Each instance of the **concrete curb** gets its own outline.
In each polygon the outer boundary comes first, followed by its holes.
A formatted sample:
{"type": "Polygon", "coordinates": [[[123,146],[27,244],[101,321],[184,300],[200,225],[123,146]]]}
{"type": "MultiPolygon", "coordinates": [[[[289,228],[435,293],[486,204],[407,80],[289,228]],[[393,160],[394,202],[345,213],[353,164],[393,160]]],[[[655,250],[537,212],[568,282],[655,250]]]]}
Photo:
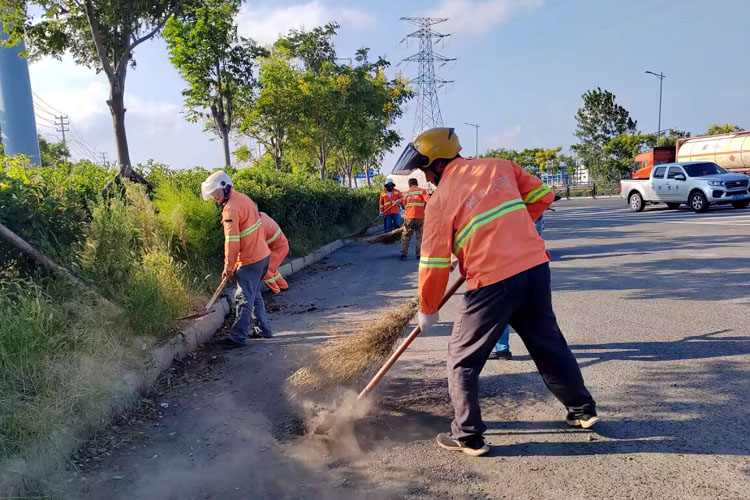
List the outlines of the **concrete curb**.
{"type": "MultiPolygon", "coordinates": [[[[142,369],[127,371],[123,377],[123,385],[119,396],[111,407],[110,414],[119,411],[130,405],[137,395],[153,384],[161,373],[167,370],[175,360],[182,359],[213,336],[223,323],[230,310],[228,297],[223,297],[216,302],[213,312],[202,318],[195,320],[176,335],[160,343],[149,354],[142,369]]],[[[63,472],[65,462],[76,449],[80,443],[97,426],[95,422],[73,424],[56,431],[42,442],[32,445],[23,453],[0,462],[0,491],[5,492],[23,491],[24,487],[38,488],[56,473],[63,472]]],[[[319,261],[353,241],[340,239],[321,247],[304,257],[293,260],[278,268],[282,275],[290,276],[319,261]]],[[[378,228],[371,228],[367,233],[377,232],[378,228]]]]}

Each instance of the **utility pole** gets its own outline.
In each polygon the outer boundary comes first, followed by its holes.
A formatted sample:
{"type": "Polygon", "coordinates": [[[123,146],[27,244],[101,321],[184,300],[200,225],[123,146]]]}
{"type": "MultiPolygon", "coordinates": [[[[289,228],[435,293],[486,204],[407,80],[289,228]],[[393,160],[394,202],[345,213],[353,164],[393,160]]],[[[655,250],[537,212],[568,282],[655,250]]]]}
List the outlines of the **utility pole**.
{"type": "Polygon", "coordinates": [[[402,17],[401,20],[417,26],[418,30],[407,35],[402,42],[415,37],[419,42],[419,51],[400,62],[415,62],[419,64],[419,75],[411,81],[419,86],[417,97],[414,131],[415,136],[424,130],[435,127],[439,127],[443,125],[437,94],[437,90],[452,82],[435,76],[435,61],[440,62],[441,66],[451,61],[455,61],[455,58],[448,58],[434,51],[433,46],[434,42],[443,40],[450,35],[440,33],[433,30],[431,26],[445,22],[449,18],[407,17],[402,17]]]}
{"type": "Polygon", "coordinates": [[[659,94],[659,105],[658,124],[658,128],[656,145],[658,146],[659,141],[661,132],[661,125],[660,127],[661,120],[662,94],[663,80],[666,76],[661,72],[657,74],[657,73],[650,71],[645,71],[646,74],[650,74],[655,76],[659,79],[660,83],[659,94]]]}
{"type": "Polygon", "coordinates": [[[56,130],[62,134],[62,141],[65,146],[66,144],[66,138],[65,133],[70,131],[70,123],[69,118],[66,114],[61,116],[55,116],[57,126],[56,130]]]}
{"type": "Polygon", "coordinates": [[[464,123],[475,128],[475,157],[478,157],[478,131],[481,125],[467,122],[464,123]]]}
{"type": "Polygon", "coordinates": [[[109,165],[106,152],[102,152],[101,154],[102,160],[102,164],[104,167],[108,167],[109,165]]]}

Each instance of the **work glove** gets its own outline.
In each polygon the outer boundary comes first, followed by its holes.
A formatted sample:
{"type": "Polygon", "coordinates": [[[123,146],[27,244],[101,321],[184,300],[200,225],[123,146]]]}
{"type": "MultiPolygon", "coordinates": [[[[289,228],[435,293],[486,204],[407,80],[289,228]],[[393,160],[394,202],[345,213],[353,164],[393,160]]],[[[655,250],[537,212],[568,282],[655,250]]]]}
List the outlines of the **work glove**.
{"type": "Polygon", "coordinates": [[[429,314],[424,314],[420,312],[418,315],[418,320],[420,328],[422,333],[428,332],[431,327],[438,323],[439,319],[439,313],[429,314]]]}

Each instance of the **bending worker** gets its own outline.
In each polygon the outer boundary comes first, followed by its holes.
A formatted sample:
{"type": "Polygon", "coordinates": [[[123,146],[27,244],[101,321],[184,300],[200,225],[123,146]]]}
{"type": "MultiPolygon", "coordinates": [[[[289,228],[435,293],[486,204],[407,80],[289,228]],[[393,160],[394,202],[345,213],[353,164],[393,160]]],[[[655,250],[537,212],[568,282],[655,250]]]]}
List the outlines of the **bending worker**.
{"type": "Polygon", "coordinates": [[[420,250],[422,239],[425,208],[427,202],[429,198],[427,191],[418,187],[418,181],[414,178],[409,178],[409,191],[404,195],[405,213],[404,231],[402,232],[401,249],[401,254],[400,259],[404,261],[407,259],[408,248],[413,234],[416,234],[416,258],[420,259],[420,250]]]}
{"type": "Polygon", "coordinates": [[[222,206],[222,221],[225,237],[225,261],[221,279],[236,278],[238,286],[234,297],[237,307],[236,319],[231,329],[229,337],[223,342],[226,348],[245,347],[253,317],[253,309],[262,330],[269,332],[260,336],[270,336],[270,330],[260,289],[261,284],[269,266],[269,251],[259,214],[253,201],[246,195],[232,189],[232,182],[228,175],[221,170],[210,175],[201,185],[201,190],[204,200],[213,199],[222,206]]]}
{"type": "Polygon", "coordinates": [[[466,277],[465,307],[458,327],[452,332],[448,347],[448,374],[449,392],[455,413],[450,432],[437,435],[438,446],[478,457],[490,450],[482,436],[486,429],[480,413],[478,388],[479,376],[493,347],[508,324],[514,328],[526,346],[548,388],[567,408],[566,422],[570,425],[588,428],[598,422],[594,400],[585,386],[579,367],[558,326],[551,302],[550,270],[544,244],[533,224],[552,202],[554,195],[540,180],[524,171],[511,161],[496,159],[464,159],[459,154],[461,147],[453,128],[434,128],[421,133],[405,149],[393,170],[394,174],[407,174],[419,167],[437,188],[427,205],[419,275],[419,323],[424,333],[438,322],[438,306],[449,280],[452,253],[456,256],[461,274],[466,277]]]}
{"type": "Polygon", "coordinates": [[[268,270],[264,278],[264,283],[274,294],[278,294],[282,290],[286,290],[290,287],[278,270],[278,268],[289,253],[289,243],[278,223],[264,212],[259,212],[262,227],[267,244],[271,253],[268,270]]]}
{"type": "Polygon", "coordinates": [[[384,231],[387,233],[401,227],[400,211],[399,210],[403,203],[403,197],[400,191],[396,189],[393,180],[389,178],[384,185],[384,190],[381,192],[379,200],[379,214],[384,216],[384,231]]]}

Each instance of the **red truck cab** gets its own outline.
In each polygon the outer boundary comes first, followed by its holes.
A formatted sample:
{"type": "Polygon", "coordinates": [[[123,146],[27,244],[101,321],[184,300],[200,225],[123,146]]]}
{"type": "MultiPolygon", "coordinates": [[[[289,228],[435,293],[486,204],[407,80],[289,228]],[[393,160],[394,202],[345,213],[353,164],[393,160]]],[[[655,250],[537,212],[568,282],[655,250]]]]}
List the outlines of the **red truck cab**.
{"type": "Polygon", "coordinates": [[[660,147],[655,147],[648,151],[637,155],[634,162],[634,172],[632,176],[633,179],[646,179],[650,177],[651,168],[656,165],[667,163],[671,163],[675,161],[675,148],[668,146],[662,146],[660,147]]]}

